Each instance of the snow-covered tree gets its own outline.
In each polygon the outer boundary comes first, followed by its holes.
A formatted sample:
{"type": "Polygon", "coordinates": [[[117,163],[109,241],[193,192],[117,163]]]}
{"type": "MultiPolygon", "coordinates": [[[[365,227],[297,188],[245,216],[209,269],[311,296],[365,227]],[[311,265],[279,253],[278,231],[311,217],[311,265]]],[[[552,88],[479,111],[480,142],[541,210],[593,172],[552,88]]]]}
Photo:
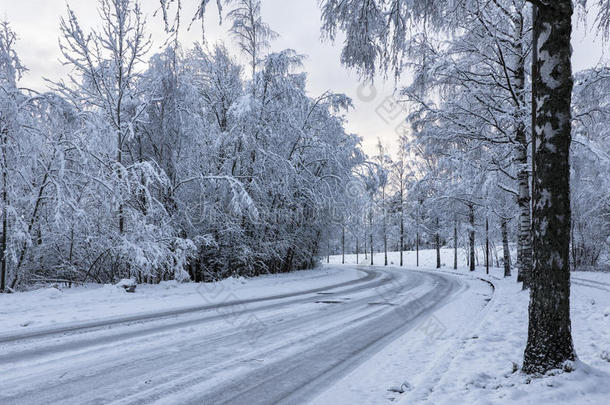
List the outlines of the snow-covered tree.
{"type": "MultiPolygon", "coordinates": [[[[571,20],[574,8],[571,0],[554,1],[530,0],[538,9],[534,23],[535,69],[533,84],[536,93],[535,120],[535,174],[533,184],[533,227],[534,267],[531,278],[531,295],[528,344],[525,352],[523,369],[529,373],[543,372],[561,366],[563,362],[575,358],[570,329],[569,302],[569,244],[570,240],[569,149],[571,138],[571,114],[570,105],[572,89],[571,54],[571,20]]],[[[411,29],[421,23],[443,28],[452,37],[455,33],[455,25],[463,16],[476,10],[479,2],[446,2],[431,0],[418,2],[354,0],[348,1],[327,0],[321,3],[323,28],[333,39],[338,28],[346,34],[342,57],[344,64],[358,69],[368,77],[373,77],[379,65],[384,71],[390,66],[398,76],[404,66],[403,57],[409,50],[407,39],[413,37],[411,29]],[[449,8],[454,16],[446,14],[449,8]]],[[[515,19],[515,13],[502,9],[505,19],[515,19]]]]}
{"type": "Polygon", "coordinates": [[[571,243],[573,268],[599,266],[601,255],[610,253],[610,179],[607,175],[610,169],[610,144],[607,124],[610,118],[608,91],[610,75],[607,67],[600,67],[581,72],[576,75],[573,104],[573,125],[574,137],[571,147],[571,160],[572,226],[571,243]]]}

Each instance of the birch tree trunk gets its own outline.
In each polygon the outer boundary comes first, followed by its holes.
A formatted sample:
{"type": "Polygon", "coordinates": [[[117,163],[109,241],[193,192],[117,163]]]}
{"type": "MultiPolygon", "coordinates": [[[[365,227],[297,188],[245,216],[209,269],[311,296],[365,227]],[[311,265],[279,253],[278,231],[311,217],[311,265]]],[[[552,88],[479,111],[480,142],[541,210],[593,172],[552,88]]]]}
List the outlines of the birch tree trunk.
{"type": "Polygon", "coordinates": [[[367,242],[366,231],[364,234],[364,259],[365,261],[368,260],[368,251],[367,242]]]}
{"type": "Polygon", "coordinates": [[[0,241],[0,293],[5,292],[6,287],[7,267],[7,260],[6,256],[7,244],[8,222],[8,192],[7,188],[8,186],[7,177],[8,165],[7,154],[8,132],[8,128],[2,128],[2,153],[3,157],[2,164],[3,165],[2,172],[2,231],[2,235],[0,241]]]}
{"type": "Polygon", "coordinates": [[[525,132],[525,127],[522,131],[518,131],[517,143],[518,141],[517,152],[518,156],[517,160],[520,167],[518,175],[518,191],[519,223],[518,234],[519,266],[518,281],[523,283],[523,288],[529,288],[530,280],[530,275],[532,271],[532,244],[530,207],[530,194],[529,179],[527,159],[527,142],[525,132]]]}
{"type": "Polygon", "coordinates": [[[419,235],[419,231],[417,231],[416,238],[416,267],[419,267],[419,240],[420,242],[419,235]]]}
{"type": "Polygon", "coordinates": [[[434,239],[436,246],[436,268],[439,269],[441,268],[441,238],[438,221],[438,217],[436,220],[436,234],[434,235],[434,239]]]}
{"type": "Polygon", "coordinates": [[[531,194],[533,197],[535,186],[534,180],[536,177],[536,168],[535,164],[536,146],[536,128],[537,106],[537,100],[536,81],[535,79],[538,75],[538,68],[537,64],[538,56],[538,43],[537,28],[534,23],[538,17],[538,7],[532,3],[531,5],[532,9],[532,36],[531,75],[532,79],[531,88],[531,157],[532,155],[531,164],[531,194]]]}
{"type": "Polygon", "coordinates": [[[469,263],[469,270],[474,272],[475,268],[475,225],[474,206],[469,204],[469,221],[470,225],[469,238],[469,245],[470,251],[469,258],[470,256],[469,263]]]}
{"type": "Polygon", "coordinates": [[[514,73],[513,81],[515,90],[516,102],[515,124],[516,129],[515,138],[517,144],[515,157],[518,167],[518,198],[519,216],[518,239],[518,258],[519,266],[518,281],[523,282],[523,288],[529,288],[529,276],[532,270],[532,247],[531,224],[531,205],[530,182],[528,160],[528,144],[524,111],[521,107],[525,105],[525,54],[523,48],[524,29],[522,18],[515,18],[515,32],[514,53],[518,56],[513,69],[514,73]]]}
{"type": "Polygon", "coordinates": [[[508,227],[506,219],[502,219],[501,229],[502,229],[503,256],[504,266],[504,277],[511,277],[511,272],[510,253],[508,239],[508,227]]]}
{"type": "Polygon", "coordinates": [[[387,244],[387,222],[386,218],[385,199],[385,188],[384,186],[382,193],[382,198],[383,220],[383,232],[384,254],[384,266],[388,266],[387,244]]]}
{"type": "Polygon", "coordinates": [[[485,222],[486,228],[486,235],[485,256],[486,274],[489,274],[490,257],[489,240],[489,222],[487,217],[485,222]]]}
{"type": "Polygon", "coordinates": [[[369,214],[370,236],[370,266],[374,265],[374,261],[373,256],[374,256],[373,243],[373,219],[372,208],[369,214]]]}
{"type": "Polygon", "coordinates": [[[524,356],[523,370],[527,373],[543,373],[552,369],[561,368],[565,362],[576,358],[571,333],[570,308],[570,279],[569,256],[571,214],[569,181],[570,177],[569,151],[571,139],[571,98],[573,83],[571,68],[571,39],[573,6],[571,0],[557,0],[547,3],[538,2],[539,12],[535,24],[538,43],[538,74],[535,80],[537,96],[536,132],[537,144],[535,160],[536,170],[534,190],[533,219],[534,265],[531,280],[528,338],[524,356]]]}
{"type": "Polygon", "coordinates": [[[345,228],[343,225],[342,230],[342,264],[345,264],[345,228]]]}
{"type": "Polygon", "coordinates": [[[401,204],[400,209],[400,267],[404,266],[403,265],[403,261],[404,239],[404,223],[403,190],[403,186],[401,181],[400,196],[400,200],[401,204]]]}
{"type": "Polygon", "coordinates": [[[454,224],[454,267],[453,265],[454,270],[456,270],[458,265],[458,236],[457,221],[455,221],[454,224]]]}

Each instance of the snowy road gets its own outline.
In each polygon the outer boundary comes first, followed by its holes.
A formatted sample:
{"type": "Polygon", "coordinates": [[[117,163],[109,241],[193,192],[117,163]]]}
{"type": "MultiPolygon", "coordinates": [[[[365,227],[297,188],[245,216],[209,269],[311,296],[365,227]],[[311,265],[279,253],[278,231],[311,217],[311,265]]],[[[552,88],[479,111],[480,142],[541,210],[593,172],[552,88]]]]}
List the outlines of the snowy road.
{"type": "Polygon", "coordinates": [[[422,272],[362,268],[362,278],[350,282],[239,302],[228,302],[164,314],[160,317],[148,316],[144,319],[124,319],[119,322],[92,323],[64,330],[60,327],[22,339],[13,336],[0,342],[0,404],[96,404],[105,403],[128,404],[168,403],[219,404],[242,404],[303,403],[327,387],[458,294],[466,290],[464,282],[453,276],[422,272]]]}

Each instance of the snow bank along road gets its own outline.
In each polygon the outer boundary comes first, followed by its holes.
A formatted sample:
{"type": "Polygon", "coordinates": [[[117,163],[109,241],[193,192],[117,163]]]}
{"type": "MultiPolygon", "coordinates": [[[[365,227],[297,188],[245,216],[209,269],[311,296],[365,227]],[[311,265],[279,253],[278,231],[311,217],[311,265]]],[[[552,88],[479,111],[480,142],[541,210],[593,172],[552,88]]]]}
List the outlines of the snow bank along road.
{"type": "Polygon", "coordinates": [[[0,336],[0,404],[99,404],[103,403],[130,404],[166,403],[195,404],[241,404],[304,403],[411,328],[423,321],[436,310],[469,289],[466,281],[448,274],[362,267],[360,279],[333,285],[260,298],[164,312],[154,316],[132,317],[101,322],[89,322],[64,328],[60,326],[23,335],[7,334],[0,336]]]}

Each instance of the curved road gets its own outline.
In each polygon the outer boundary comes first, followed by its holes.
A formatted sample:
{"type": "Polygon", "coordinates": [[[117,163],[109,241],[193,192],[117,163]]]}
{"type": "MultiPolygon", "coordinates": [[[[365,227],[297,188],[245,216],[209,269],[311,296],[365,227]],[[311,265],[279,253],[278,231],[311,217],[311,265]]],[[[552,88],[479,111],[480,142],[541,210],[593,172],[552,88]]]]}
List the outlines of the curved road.
{"type": "Polygon", "coordinates": [[[438,273],[362,268],[363,277],[358,280],[327,287],[259,299],[175,311],[137,319],[126,318],[100,324],[95,322],[23,336],[0,337],[0,404],[147,404],[151,403],[210,404],[292,404],[305,402],[447,302],[458,292],[464,291],[464,284],[454,276],[438,273]]]}

